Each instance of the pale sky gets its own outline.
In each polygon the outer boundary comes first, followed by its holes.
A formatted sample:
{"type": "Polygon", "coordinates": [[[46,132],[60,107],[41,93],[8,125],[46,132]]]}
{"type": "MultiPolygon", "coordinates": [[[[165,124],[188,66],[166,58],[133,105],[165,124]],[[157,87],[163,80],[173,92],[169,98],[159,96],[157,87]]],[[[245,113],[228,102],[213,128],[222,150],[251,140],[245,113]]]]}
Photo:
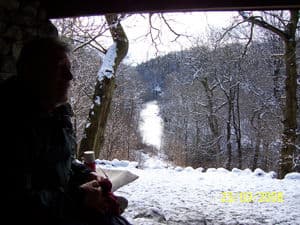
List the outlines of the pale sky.
{"type": "MultiPolygon", "coordinates": [[[[160,14],[153,14],[151,22],[153,26],[152,33],[154,37],[160,32],[159,35],[160,40],[156,39],[157,50],[149,34],[150,27],[149,14],[134,14],[122,20],[122,25],[129,40],[129,50],[127,56],[122,63],[133,64],[141,63],[157,56],[166,54],[171,51],[179,51],[190,47],[197,42],[207,43],[208,33],[211,33],[211,30],[219,30],[228,26],[233,23],[234,18],[233,17],[238,15],[236,11],[220,11],[216,12],[203,12],[169,13],[163,13],[164,17],[173,31],[181,35],[175,42],[176,36],[163,21],[163,19],[159,18],[160,14]]],[[[102,25],[105,20],[103,16],[81,18],[82,30],[75,29],[78,34],[85,35],[88,31],[92,36],[100,32],[101,34],[102,25]],[[94,34],[91,32],[97,32],[94,34]]],[[[107,49],[112,44],[112,40],[109,34],[109,31],[105,31],[96,41],[101,44],[107,49]]]]}
{"type": "MultiPolygon", "coordinates": [[[[194,41],[192,38],[181,37],[174,41],[176,36],[174,35],[157,15],[152,17],[153,26],[161,31],[161,44],[158,40],[158,48],[161,52],[157,53],[157,52],[149,34],[147,37],[150,28],[148,15],[133,15],[122,22],[124,28],[129,40],[129,50],[125,61],[128,62],[137,63],[149,60],[159,54],[166,54],[167,52],[184,49],[190,47],[194,41]]],[[[164,15],[172,29],[177,33],[189,35],[204,41],[207,37],[206,33],[211,29],[220,29],[229,26],[233,21],[233,17],[237,15],[237,11],[232,11],[230,12],[212,12],[166,13],[164,15]]],[[[156,35],[155,29],[153,29],[153,34],[156,35]]]]}

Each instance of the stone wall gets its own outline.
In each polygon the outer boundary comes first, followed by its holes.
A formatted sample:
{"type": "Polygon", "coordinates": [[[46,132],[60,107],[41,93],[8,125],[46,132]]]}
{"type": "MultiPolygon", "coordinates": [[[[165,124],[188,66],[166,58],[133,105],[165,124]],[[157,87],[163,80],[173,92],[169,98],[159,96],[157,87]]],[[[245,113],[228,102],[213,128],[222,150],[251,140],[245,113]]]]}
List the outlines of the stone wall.
{"type": "Polygon", "coordinates": [[[58,34],[57,30],[53,24],[47,18],[46,12],[41,7],[39,1],[21,0],[0,0],[0,82],[16,74],[16,59],[18,58],[19,54],[24,42],[25,42],[37,36],[57,36],[58,34]]]}

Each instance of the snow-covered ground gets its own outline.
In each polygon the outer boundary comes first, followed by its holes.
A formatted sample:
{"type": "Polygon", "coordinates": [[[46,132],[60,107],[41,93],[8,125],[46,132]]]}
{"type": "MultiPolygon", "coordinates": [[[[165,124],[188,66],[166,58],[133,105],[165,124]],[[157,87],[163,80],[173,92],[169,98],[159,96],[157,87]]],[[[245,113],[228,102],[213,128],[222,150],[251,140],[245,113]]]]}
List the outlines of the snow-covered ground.
{"type": "Polygon", "coordinates": [[[161,145],[161,140],[163,129],[163,122],[161,117],[159,113],[160,109],[157,101],[152,101],[145,104],[144,103],[144,108],[141,110],[140,115],[141,119],[139,128],[145,144],[152,145],[158,149],[160,149],[161,145]]]}
{"type": "Polygon", "coordinates": [[[274,179],[274,173],[266,173],[259,169],[253,172],[248,169],[244,170],[233,169],[232,171],[228,171],[222,168],[216,169],[209,169],[205,172],[189,167],[185,168],[175,167],[177,168],[167,167],[166,163],[154,158],[149,158],[142,169],[134,168],[138,163],[115,160],[112,164],[117,168],[128,170],[140,177],[131,183],[118,189],[115,193],[126,197],[129,201],[129,205],[123,215],[134,225],[157,225],[161,224],[180,225],[216,225],[220,224],[229,225],[238,224],[249,225],[274,224],[295,225],[300,224],[300,173],[294,173],[282,180],[274,179]],[[267,195],[273,193],[273,197],[269,199],[267,195]]]}

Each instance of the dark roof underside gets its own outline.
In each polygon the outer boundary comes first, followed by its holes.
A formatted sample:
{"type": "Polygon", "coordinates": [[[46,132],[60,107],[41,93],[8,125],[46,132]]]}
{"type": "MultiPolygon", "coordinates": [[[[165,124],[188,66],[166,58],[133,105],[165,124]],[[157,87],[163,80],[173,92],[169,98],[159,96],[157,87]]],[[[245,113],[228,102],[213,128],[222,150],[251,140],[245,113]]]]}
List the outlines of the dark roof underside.
{"type": "Polygon", "coordinates": [[[60,18],[67,17],[86,16],[99,15],[109,13],[131,13],[154,12],[169,12],[202,11],[212,11],[245,10],[264,10],[281,9],[300,8],[300,0],[224,0],[41,0],[43,7],[47,10],[49,18],[60,18]]]}

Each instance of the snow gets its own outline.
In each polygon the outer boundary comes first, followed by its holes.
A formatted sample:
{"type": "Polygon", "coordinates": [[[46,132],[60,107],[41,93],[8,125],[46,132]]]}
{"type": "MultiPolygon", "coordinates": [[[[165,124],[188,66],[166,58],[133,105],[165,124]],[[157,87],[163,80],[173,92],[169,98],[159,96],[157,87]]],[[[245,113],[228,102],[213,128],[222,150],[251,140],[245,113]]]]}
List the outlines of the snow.
{"type": "Polygon", "coordinates": [[[161,140],[163,129],[163,122],[159,114],[159,107],[157,101],[152,101],[147,103],[146,103],[143,110],[141,111],[140,116],[141,117],[140,130],[143,138],[143,142],[149,145],[151,145],[157,148],[158,149],[160,149],[161,145],[161,140]]]}
{"type": "Polygon", "coordinates": [[[98,73],[98,80],[101,82],[104,76],[105,77],[110,78],[113,76],[114,72],[114,68],[113,68],[115,64],[115,60],[117,56],[117,46],[115,42],[109,47],[109,48],[104,57],[103,62],[100,69],[98,73]]]}
{"type": "Polygon", "coordinates": [[[96,96],[94,102],[95,104],[99,106],[101,104],[101,100],[100,96],[96,96]]]}
{"type": "Polygon", "coordinates": [[[167,167],[167,163],[164,162],[160,160],[156,157],[149,157],[145,162],[143,165],[143,168],[158,169],[165,168],[167,167]]]}
{"type": "Polygon", "coordinates": [[[235,168],[231,171],[221,168],[208,168],[207,172],[203,172],[201,167],[195,169],[191,167],[184,168],[171,166],[156,158],[149,157],[143,164],[143,169],[137,167],[138,163],[134,162],[115,160],[111,161],[103,160],[97,160],[97,166],[115,168],[128,170],[140,177],[133,182],[120,188],[114,194],[126,197],[129,201],[129,205],[123,215],[134,225],[158,225],[162,224],[177,225],[199,225],[203,224],[210,225],[226,225],[241,224],[245,225],[276,224],[293,225],[300,224],[300,216],[299,212],[300,202],[300,173],[290,173],[282,180],[271,178],[277,173],[271,172],[267,173],[260,169],[256,169],[253,173],[250,169],[240,170],[235,168]],[[273,193],[279,196],[275,202],[260,202],[259,195],[263,193],[273,193]],[[253,194],[253,201],[243,202],[238,196],[248,194],[253,194]],[[225,201],[223,197],[230,194],[237,197],[233,202],[225,201]]]}
{"type": "Polygon", "coordinates": [[[154,87],[154,91],[159,92],[163,91],[162,90],[160,86],[158,85],[157,85],[154,87]]]}
{"type": "Polygon", "coordinates": [[[285,179],[300,180],[300,173],[292,172],[294,173],[290,173],[285,176],[285,179]]]}

